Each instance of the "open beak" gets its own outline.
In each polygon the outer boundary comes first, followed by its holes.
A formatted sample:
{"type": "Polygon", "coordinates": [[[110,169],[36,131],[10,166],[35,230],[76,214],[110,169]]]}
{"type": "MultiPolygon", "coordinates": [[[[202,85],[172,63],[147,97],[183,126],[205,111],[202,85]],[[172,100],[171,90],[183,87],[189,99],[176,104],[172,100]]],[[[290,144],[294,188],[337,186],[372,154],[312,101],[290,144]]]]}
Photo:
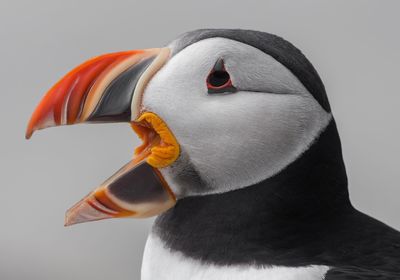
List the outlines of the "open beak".
{"type": "Polygon", "coordinates": [[[26,138],[30,138],[34,131],[48,127],[81,123],[128,122],[144,143],[136,148],[134,158],[106,181],[67,211],[65,225],[117,217],[147,217],[156,215],[172,207],[176,201],[175,196],[161,174],[158,169],[172,164],[179,156],[179,145],[169,128],[159,116],[152,112],[144,111],[141,105],[144,88],[157,71],[163,66],[168,59],[170,52],[168,48],[127,51],[102,55],[91,59],[75,68],[54,85],[45,95],[34,112],[27,127],[26,138]]]}

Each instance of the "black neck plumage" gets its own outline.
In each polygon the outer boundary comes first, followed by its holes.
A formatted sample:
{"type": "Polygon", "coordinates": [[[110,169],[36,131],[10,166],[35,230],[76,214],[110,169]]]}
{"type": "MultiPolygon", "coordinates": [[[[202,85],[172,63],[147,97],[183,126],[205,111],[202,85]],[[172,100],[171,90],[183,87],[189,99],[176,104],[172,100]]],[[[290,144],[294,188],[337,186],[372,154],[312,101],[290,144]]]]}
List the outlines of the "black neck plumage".
{"type": "Polygon", "coordinates": [[[157,218],[153,232],[159,236],[169,248],[182,252],[187,256],[218,264],[247,263],[297,265],[308,264],[310,258],[325,250],[321,231],[329,231],[328,227],[333,226],[340,216],[352,210],[348,194],[346,173],[342,157],[340,139],[333,119],[326,129],[308,150],[292,164],[275,176],[252,186],[222,194],[192,197],[179,200],[176,206],[157,218]],[[316,252],[309,252],[305,244],[309,244],[314,239],[320,242],[311,248],[316,252]]]}

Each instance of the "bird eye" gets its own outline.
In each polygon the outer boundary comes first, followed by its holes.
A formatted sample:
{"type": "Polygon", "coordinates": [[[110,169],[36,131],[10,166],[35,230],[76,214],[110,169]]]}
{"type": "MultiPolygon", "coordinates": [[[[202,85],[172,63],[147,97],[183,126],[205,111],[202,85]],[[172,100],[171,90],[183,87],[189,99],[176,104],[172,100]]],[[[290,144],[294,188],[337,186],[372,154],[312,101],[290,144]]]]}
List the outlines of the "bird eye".
{"type": "Polygon", "coordinates": [[[215,93],[234,92],[237,90],[236,89],[233,85],[231,80],[230,75],[225,68],[224,63],[222,59],[218,59],[213,68],[210,72],[207,78],[207,83],[208,93],[215,93]]]}

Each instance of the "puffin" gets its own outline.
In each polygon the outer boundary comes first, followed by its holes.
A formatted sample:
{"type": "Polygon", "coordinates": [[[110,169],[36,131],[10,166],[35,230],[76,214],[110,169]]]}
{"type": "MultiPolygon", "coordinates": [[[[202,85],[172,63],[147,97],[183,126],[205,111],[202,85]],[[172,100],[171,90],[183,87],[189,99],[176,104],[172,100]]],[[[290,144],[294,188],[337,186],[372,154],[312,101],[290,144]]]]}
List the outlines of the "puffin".
{"type": "Polygon", "coordinates": [[[84,123],[106,123],[127,122],[142,141],[131,160],[108,179],[67,211],[65,225],[112,218],[130,217],[141,218],[157,216],[147,240],[142,263],[141,279],[230,280],[321,280],[400,279],[400,232],[354,208],[349,197],[348,184],[339,135],[323,83],[314,67],[299,49],[279,36],[259,31],[236,29],[202,29],[185,33],[162,48],[132,50],[101,55],[88,60],[65,75],[47,92],[33,113],[26,130],[26,138],[30,138],[34,131],[48,127],[84,123]]]}

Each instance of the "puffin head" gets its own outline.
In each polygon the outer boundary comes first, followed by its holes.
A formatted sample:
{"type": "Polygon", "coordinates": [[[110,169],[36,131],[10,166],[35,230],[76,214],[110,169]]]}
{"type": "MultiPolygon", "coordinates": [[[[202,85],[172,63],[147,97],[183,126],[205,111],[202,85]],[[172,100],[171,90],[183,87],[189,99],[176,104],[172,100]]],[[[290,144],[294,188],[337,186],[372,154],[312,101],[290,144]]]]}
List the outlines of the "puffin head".
{"type": "Polygon", "coordinates": [[[52,126],[67,125],[79,123],[128,122],[144,143],[136,148],[134,158],[116,173],[69,210],[66,216],[66,225],[114,217],[146,217],[156,215],[174,206],[177,201],[186,197],[222,193],[249,187],[274,176],[286,168],[307,150],[331,122],[332,118],[324,87],[315,69],[300,51],[282,38],[263,32],[244,30],[210,29],[193,31],[182,35],[164,48],[121,52],[103,55],[91,59],[71,71],[49,90],[34,112],[27,128],[27,139],[36,130],[52,126]]]}

